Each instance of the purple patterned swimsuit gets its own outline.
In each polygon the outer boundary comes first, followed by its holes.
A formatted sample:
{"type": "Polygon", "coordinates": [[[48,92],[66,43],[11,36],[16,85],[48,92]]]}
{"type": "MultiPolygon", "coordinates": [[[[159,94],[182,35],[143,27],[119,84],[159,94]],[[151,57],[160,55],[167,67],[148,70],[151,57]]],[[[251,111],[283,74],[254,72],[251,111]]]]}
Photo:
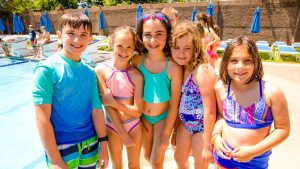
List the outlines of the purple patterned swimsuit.
{"type": "Polygon", "coordinates": [[[230,81],[228,85],[228,90],[227,99],[224,100],[223,107],[223,115],[226,122],[229,126],[236,128],[258,129],[261,128],[271,125],[273,121],[272,111],[271,110],[265,102],[263,98],[262,91],[262,87],[261,80],[259,81],[260,93],[260,98],[254,103],[245,108],[244,108],[238,103],[235,100],[234,101],[230,95],[230,81]]]}
{"type": "Polygon", "coordinates": [[[203,122],[204,114],[204,110],[203,106],[202,99],[199,88],[193,81],[192,78],[192,74],[190,74],[183,85],[181,91],[182,92],[179,109],[179,117],[185,127],[187,131],[193,134],[204,131],[204,126],[203,122]]]}

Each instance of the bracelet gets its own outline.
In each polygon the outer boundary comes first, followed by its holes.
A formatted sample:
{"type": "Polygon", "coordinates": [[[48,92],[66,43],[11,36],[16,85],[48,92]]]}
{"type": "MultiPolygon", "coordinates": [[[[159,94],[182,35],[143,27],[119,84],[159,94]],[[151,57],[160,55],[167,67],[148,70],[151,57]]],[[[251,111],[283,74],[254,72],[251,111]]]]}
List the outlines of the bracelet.
{"type": "Polygon", "coordinates": [[[98,142],[100,143],[104,141],[109,141],[107,134],[106,136],[98,138],[98,142]]]}
{"type": "Polygon", "coordinates": [[[221,135],[220,133],[214,133],[212,136],[211,140],[211,144],[214,145],[216,137],[218,136],[222,136],[221,135]]]}

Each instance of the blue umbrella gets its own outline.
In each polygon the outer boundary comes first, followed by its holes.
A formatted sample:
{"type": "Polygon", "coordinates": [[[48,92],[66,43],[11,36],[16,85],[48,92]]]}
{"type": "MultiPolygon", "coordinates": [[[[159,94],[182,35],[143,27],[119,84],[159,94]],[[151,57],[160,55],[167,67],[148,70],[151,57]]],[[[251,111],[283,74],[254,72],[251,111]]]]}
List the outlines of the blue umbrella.
{"type": "Polygon", "coordinates": [[[25,27],[20,16],[18,16],[18,23],[21,29],[21,32],[25,30],[25,27]]]}
{"type": "Polygon", "coordinates": [[[138,5],[138,7],[136,11],[136,26],[139,20],[141,16],[142,18],[143,12],[143,10],[141,5],[138,5]]]}
{"type": "Polygon", "coordinates": [[[40,27],[45,26],[46,25],[44,19],[42,15],[40,17],[40,27]]]}
{"type": "Polygon", "coordinates": [[[253,20],[251,26],[250,32],[253,33],[259,33],[260,31],[260,9],[258,6],[255,11],[253,20]]]}
{"type": "Polygon", "coordinates": [[[206,10],[206,15],[209,16],[213,16],[214,11],[213,4],[211,3],[209,3],[206,10]]]}
{"type": "Polygon", "coordinates": [[[14,13],[13,18],[13,32],[18,33],[18,34],[22,32],[20,31],[22,31],[18,21],[18,15],[17,17],[14,13]]]}
{"type": "Polygon", "coordinates": [[[52,24],[51,24],[49,16],[47,12],[44,12],[45,23],[46,31],[48,32],[52,32],[52,24]]]}
{"type": "Polygon", "coordinates": [[[196,21],[196,16],[197,12],[195,6],[192,11],[191,21],[194,22],[196,21]]]}
{"type": "Polygon", "coordinates": [[[101,10],[99,14],[99,18],[98,23],[99,21],[98,25],[99,31],[101,29],[105,29],[105,24],[104,17],[102,12],[101,10]]]}
{"type": "Polygon", "coordinates": [[[5,27],[3,23],[2,19],[0,19],[0,32],[1,32],[5,31],[5,27]]]}
{"type": "Polygon", "coordinates": [[[89,16],[89,14],[87,9],[86,10],[85,8],[84,13],[88,18],[89,16]]]}

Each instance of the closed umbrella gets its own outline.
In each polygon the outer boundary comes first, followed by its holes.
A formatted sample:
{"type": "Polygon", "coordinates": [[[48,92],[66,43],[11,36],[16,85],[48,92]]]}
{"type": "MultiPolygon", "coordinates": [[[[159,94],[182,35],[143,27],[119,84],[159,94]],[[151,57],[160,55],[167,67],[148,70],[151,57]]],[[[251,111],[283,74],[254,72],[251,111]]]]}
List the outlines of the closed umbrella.
{"type": "Polygon", "coordinates": [[[43,16],[41,14],[40,19],[40,27],[45,26],[45,22],[43,16]]]}
{"type": "Polygon", "coordinates": [[[22,32],[20,31],[22,31],[18,21],[18,16],[14,14],[13,17],[13,32],[18,33],[18,34],[22,32]]]}
{"type": "Polygon", "coordinates": [[[194,22],[196,21],[196,16],[197,12],[195,6],[192,11],[191,21],[194,22]]]}
{"type": "Polygon", "coordinates": [[[21,31],[22,33],[25,29],[25,27],[20,16],[18,16],[18,23],[21,29],[21,31]]]}
{"type": "Polygon", "coordinates": [[[5,27],[3,23],[2,19],[0,19],[0,32],[1,32],[5,31],[5,27]]]}
{"type": "Polygon", "coordinates": [[[84,13],[88,18],[89,16],[89,14],[87,8],[85,8],[84,13]]]}
{"type": "Polygon", "coordinates": [[[47,12],[44,12],[45,23],[46,31],[48,32],[52,32],[52,26],[49,16],[47,12]]]}
{"type": "Polygon", "coordinates": [[[138,7],[136,11],[136,27],[139,20],[141,16],[142,18],[143,12],[143,10],[141,5],[138,5],[138,7]]]}
{"type": "Polygon", "coordinates": [[[214,11],[213,4],[210,2],[207,7],[206,11],[206,15],[209,16],[213,16],[214,11]]]}
{"type": "Polygon", "coordinates": [[[105,25],[104,16],[102,12],[103,11],[100,11],[99,16],[99,18],[98,23],[99,21],[98,26],[99,30],[104,29],[105,29],[105,25]]]}
{"type": "Polygon", "coordinates": [[[251,26],[250,32],[253,33],[259,33],[260,31],[260,9],[258,6],[255,11],[253,20],[251,26]]]}

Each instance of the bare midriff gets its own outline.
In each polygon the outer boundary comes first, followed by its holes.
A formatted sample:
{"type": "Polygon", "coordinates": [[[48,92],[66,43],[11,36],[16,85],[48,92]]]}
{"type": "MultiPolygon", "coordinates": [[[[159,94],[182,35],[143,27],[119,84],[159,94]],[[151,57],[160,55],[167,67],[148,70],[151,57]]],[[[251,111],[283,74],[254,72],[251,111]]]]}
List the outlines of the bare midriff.
{"type": "Polygon", "coordinates": [[[157,116],[161,114],[166,111],[168,111],[169,103],[169,101],[165,101],[167,102],[157,103],[150,103],[144,102],[144,109],[143,113],[146,115],[151,116],[157,116]]]}

